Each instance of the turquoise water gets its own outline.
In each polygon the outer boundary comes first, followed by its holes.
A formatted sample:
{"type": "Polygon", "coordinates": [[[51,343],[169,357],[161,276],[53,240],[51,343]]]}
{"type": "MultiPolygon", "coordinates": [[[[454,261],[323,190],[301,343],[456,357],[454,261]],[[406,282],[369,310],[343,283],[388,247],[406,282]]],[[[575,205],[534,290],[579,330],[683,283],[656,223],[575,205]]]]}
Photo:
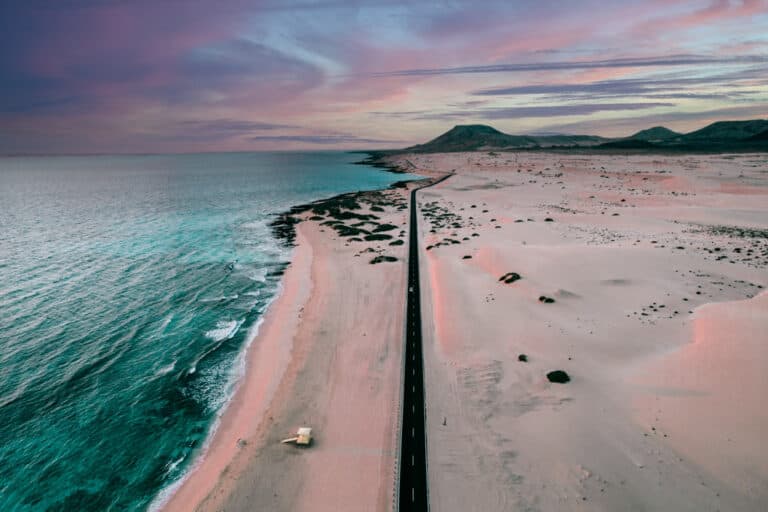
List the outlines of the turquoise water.
{"type": "Polygon", "coordinates": [[[274,239],[267,225],[275,214],[300,203],[348,191],[379,188],[403,177],[349,164],[360,156],[326,151],[321,153],[251,153],[145,156],[42,157],[0,158],[0,510],[145,510],[164,488],[180,477],[205,441],[218,412],[228,399],[241,372],[243,348],[277,289],[289,252],[274,239]]]}

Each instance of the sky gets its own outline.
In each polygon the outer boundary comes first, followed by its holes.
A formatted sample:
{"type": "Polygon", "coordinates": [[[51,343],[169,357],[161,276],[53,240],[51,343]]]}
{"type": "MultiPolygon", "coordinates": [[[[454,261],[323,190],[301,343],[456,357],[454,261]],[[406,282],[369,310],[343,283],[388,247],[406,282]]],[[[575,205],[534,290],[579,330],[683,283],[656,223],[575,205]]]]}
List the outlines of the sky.
{"type": "Polygon", "coordinates": [[[714,121],[768,117],[768,0],[648,0],[643,1],[453,0],[2,0],[0,8],[0,154],[71,153],[130,153],[318,149],[365,149],[402,147],[427,141],[458,124],[483,123],[510,134],[570,133],[621,136],[659,124],[678,131],[690,131],[714,121]]]}

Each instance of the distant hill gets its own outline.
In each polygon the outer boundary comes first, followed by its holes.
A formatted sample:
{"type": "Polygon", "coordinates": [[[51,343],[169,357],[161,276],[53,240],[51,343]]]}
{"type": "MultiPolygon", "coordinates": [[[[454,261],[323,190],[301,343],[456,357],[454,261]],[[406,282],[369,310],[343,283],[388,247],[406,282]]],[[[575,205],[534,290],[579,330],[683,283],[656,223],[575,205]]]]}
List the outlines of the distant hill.
{"type": "Polygon", "coordinates": [[[381,161],[379,157],[385,154],[408,152],[427,153],[452,152],[487,150],[517,150],[594,148],[610,150],[639,150],[726,152],[731,151],[768,151],[768,120],[757,119],[744,121],[718,121],[698,130],[685,134],[680,134],[662,126],[658,126],[640,131],[628,137],[611,139],[590,135],[508,135],[488,125],[457,125],[447,132],[426,143],[399,150],[372,153],[372,160],[366,160],[366,163],[381,161]]]}
{"type": "Polygon", "coordinates": [[[424,144],[413,146],[405,149],[404,151],[424,153],[453,152],[498,149],[527,149],[551,147],[572,147],[593,146],[609,140],[599,136],[583,135],[567,135],[563,134],[539,136],[506,134],[486,125],[457,125],[447,132],[424,144]]]}
{"type": "Polygon", "coordinates": [[[482,149],[497,149],[509,147],[536,147],[537,143],[533,137],[525,136],[514,136],[505,134],[487,125],[457,125],[447,132],[424,144],[406,148],[406,151],[427,153],[444,152],[472,151],[482,149]]]}
{"type": "Polygon", "coordinates": [[[744,139],[754,136],[768,129],[768,120],[755,119],[757,120],[739,121],[721,121],[713,123],[705,127],[690,133],[684,135],[680,138],[683,142],[712,141],[730,141],[744,139]]]}
{"type": "Polygon", "coordinates": [[[657,126],[649,129],[641,130],[627,138],[631,140],[654,142],[669,140],[680,136],[681,134],[662,126],[657,126]]]}

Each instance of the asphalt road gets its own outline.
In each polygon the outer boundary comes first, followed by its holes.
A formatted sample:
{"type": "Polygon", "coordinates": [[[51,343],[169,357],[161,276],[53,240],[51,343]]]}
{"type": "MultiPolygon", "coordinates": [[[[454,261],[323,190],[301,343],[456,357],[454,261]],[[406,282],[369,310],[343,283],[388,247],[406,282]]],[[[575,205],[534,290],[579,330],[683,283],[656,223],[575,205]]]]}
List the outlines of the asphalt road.
{"type": "MultiPolygon", "coordinates": [[[[418,188],[411,191],[411,217],[410,221],[406,329],[405,343],[406,341],[403,395],[399,488],[399,512],[413,511],[424,512],[429,510],[427,478],[427,470],[425,416],[425,396],[423,370],[422,334],[420,302],[420,292],[416,196],[418,188]]],[[[427,186],[431,186],[449,177],[446,176],[427,186]]]]}

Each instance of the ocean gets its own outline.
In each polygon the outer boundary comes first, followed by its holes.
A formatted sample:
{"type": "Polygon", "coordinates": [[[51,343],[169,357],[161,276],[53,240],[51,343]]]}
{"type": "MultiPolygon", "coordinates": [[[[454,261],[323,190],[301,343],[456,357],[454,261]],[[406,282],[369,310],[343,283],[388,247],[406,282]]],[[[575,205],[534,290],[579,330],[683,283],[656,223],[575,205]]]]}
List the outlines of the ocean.
{"type": "Polygon", "coordinates": [[[278,286],[291,252],[272,235],[268,223],[291,206],[345,192],[382,188],[404,177],[351,163],[361,156],[337,152],[236,153],[130,156],[0,157],[0,511],[147,510],[168,486],[181,477],[204,444],[244,369],[243,354],[278,286]]]}

